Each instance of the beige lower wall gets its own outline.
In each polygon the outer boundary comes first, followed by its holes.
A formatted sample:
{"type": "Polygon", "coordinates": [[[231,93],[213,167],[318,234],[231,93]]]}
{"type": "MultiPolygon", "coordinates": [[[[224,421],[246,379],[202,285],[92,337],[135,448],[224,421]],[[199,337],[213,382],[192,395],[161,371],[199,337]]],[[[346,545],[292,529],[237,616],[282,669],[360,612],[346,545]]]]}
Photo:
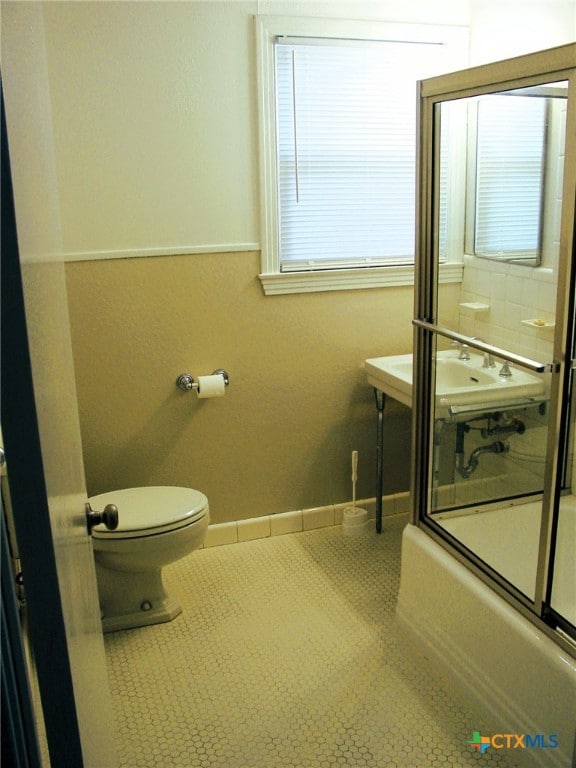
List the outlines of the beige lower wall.
{"type": "MultiPolygon", "coordinates": [[[[376,411],[372,389],[366,385],[362,362],[368,357],[411,351],[412,291],[410,287],[264,297],[258,279],[259,253],[251,252],[123,259],[67,263],[66,273],[88,492],[94,494],[122,487],[159,484],[185,485],[200,489],[209,497],[214,524],[346,501],[351,498],[350,451],[360,451],[358,498],[374,496],[376,411]],[[204,400],[178,390],[174,383],[180,372],[205,375],[220,367],[227,369],[231,382],[224,398],[204,400]]],[[[390,400],[386,410],[385,493],[404,491],[409,485],[410,410],[390,400]]],[[[458,291],[454,285],[441,290],[458,291]]]]}

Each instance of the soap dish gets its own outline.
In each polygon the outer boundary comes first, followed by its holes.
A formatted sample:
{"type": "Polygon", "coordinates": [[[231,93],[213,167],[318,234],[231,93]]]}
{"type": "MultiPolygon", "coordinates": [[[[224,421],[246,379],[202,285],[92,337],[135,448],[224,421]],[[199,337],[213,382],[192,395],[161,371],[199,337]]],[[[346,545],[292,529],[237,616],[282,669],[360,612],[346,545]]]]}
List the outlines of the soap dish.
{"type": "Polygon", "coordinates": [[[488,304],[480,302],[464,302],[459,304],[461,308],[470,310],[473,312],[482,312],[487,311],[491,308],[488,304]]]}
{"type": "Polygon", "coordinates": [[[522,320],[521,322],[522,324],[537,328],[555,328],[555,322],[550,322],[539,319],[529,319],[527,320],[522,320]]]}

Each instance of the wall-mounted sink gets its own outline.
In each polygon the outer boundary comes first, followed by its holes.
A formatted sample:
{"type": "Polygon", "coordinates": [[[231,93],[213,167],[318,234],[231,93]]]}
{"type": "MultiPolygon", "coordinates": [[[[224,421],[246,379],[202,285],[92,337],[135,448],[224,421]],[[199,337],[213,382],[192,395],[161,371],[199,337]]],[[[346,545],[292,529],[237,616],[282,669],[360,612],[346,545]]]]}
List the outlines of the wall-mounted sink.
{"type": "MultiPolygon", "coordinates": [[[[487,403],[493,402],[501,404],[526,398],[545,397],[546,384],[543,378],[517,366],[511,366],[511,376],[507,377],[498,376],[503,364],[498,361],[495,368],[483,368],[483,355],[474,354],[470,349],[470,359],[466,361],[459,359],[457,350],[447,350],[438,352],[436,359],[436,416],[446,412],[450,406],[487,403]]],[[[409,354],[368,359],[365,361],[368,383],[392,398],[410,407],[412,403],[412,378],[413,356],[409,354]]]]}

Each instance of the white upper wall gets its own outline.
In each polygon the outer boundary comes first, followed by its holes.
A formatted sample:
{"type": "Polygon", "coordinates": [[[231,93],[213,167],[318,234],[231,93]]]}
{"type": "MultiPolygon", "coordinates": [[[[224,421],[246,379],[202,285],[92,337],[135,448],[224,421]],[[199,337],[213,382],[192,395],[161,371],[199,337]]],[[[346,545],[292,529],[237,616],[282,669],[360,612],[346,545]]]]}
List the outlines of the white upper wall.
{"type": "Polygon", "coordinates": [[[334,18],[342,18],[410,23],[425,23],[441,25],[447,24],[468,26],[470,19],[470,7],[473,0],[436,0],[432,3],[428,0],[411,0],[407,3],[399,0],[274,0],[258,0],[254,13],[274,15],[307,16],[334,18]]]}
{"type": "Polygon", "coordinates": [[[157,248],[165,249],[258,241],[258,195],[254,34],[252,20],[254,2],[63,2],[44,5],[61,199],[61,217],[66,252],[157,248]]]}
{"type": "Polygon", "coordinates": [[[471,64],[475,65],[512,57],[576,41],[576,0],[471,0],[470,28],[471,32],[471,64]]]}
{"type": "MultiPolygon", "coordinates": [[[[256,52],[253,15],[260,14],[332,16],[382,20],[471,26],[471,64],[475,64],[563,44],[576,38],[576,0],[439,0],[328,2],[259,0],[188,2],[49,2],[43,3],[64,253],[80,255],[154,253],[252,248],[259,244],[259,192],[256,52]]],[[[3,21],[19,14],[26,2],[2,2],[3,21]]],[[[3,23],[3,37],[18,26],[3,23]]],[[[13,54],[20,49],[17,43],[4,48],[13,54]]]]}
{"type": "MultiPolygon", "coordinates": [[[[23,3],[16,14],[10,14],[2,2],[2,75],[7,124],[9,136],[11,169],[15,199],[20,255],[26,260],[34,261],[49,258],[62,252],[58,191],[49,82],[47,75],[44,26],[41,6],[37,3],[23,3]]],[[[9,9],[15,8],[15,2],[9,9]]]]}

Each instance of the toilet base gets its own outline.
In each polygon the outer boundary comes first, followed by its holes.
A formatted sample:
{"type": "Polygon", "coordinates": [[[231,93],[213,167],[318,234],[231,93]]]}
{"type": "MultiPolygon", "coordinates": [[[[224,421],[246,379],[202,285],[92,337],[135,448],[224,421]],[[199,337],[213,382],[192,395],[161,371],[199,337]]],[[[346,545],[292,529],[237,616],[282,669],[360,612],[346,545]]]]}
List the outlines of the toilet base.
{"type": "Polygon", "coordinates": [[[136,612],[127,613],[119,615],[102,615],[102,628],[104,633],[106,633],[142,627],[171,621],[179,615],[182,611],[181,606],[173,599],[167,598],[162,605],[155,608],[151,608],[147,610],[141,608],[136,612]]]}
{"type": "Polygon", "coordinates": [[[102,565],[95,556],[99,599],[102,616],[102,628],[105,633],[152,625],[171,621],[181,613],[182,609],[178,602],[169,596],[164,589],[160,570],[151,570],[135,572],[116,570],[102,565]]]}

